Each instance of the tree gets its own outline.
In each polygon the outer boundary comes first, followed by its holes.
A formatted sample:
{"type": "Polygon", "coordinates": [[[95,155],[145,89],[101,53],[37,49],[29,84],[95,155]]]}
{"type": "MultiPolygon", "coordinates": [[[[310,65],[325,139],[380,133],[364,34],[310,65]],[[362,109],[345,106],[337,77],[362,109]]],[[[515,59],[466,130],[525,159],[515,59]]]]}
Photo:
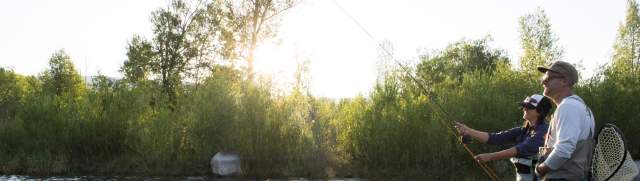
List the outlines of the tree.
{"type": "Polygon", "coordinates": [[[624,24],[621,24],[618,30],[618,36],[614,45],[614,50],[612,66],[608,70],[618,73],[624,73],[628,74],[637,72],[637,66],[640,62],[638,57],[640,52],[640,17],[638,13],[638,4],[633,0],[628,0],[627,12],[624,24]]]}
{"type": "Polygon", "coordinates": [[[536,67],[540,66],[547,65],[553,61],[558,60],[563,56],[563,49],[555,45],[558,40],[557,36],[551,31],[551,25],[544,11],[539,7],[534,13],[523,15],[525,16],[520,17],[519,23],[520,27],[521,44],[524,51],[520,64],[521,69],[527,71],[536,71],[536,67]]]}
{"type": "Polygon", "coordinates": [[[311,80],[310,69],[310,61],[308,58],[304,58],[301,63],[299,61],[294,74],[294,78],[293,91],[297,91],[302,93],[303,94],[309,94],[310,92],[310,84],[311,80]]]}
{"type": "Polygon", "coordinates": [[[15,115],[15,111],[19,108],[20,100],[24,92],[21,87],[19,83],[19,75],[16,75],[14,71],[10,69],[7,69],[0,67],[0,126],[7,120],[11,119],[15,115]]]}
{"type": "Polygon", "coordinates": [[[395,52],[394,46],[390,40],[384,40],[379,43],[379,47],[377,49],[377,57],[378,59],[376,63],[377,79],[378,83],[383,83],[385,77],[389,74],[390,74],[394,67],[396,67],[394,56],[395,52]]]}
{"type": "Polygon", "coordinates": [[[448,78],[460,82],[462,82],[464,74],[476,71],[483,73],[490,74],[496,70],[498,63],[503,63],[508,64],[508,58],[503,55],[502,51],[498,50],[492,49],[487,45],[488,38],[472,41],[462,41],[451,44],[444,50],[434,56],[421,56],[422,60],[417,66],[417,72],[418,78],[423,80],[425,84],[432,85],[441,82],[448,78]]]}
{"type": "Polygon", "coordinates": [[[226,12],[228,19],[231,23],[235,33],[234,37],[237,44],[235,47],[235,55],[247,61],[247,71],[249,80],[253,79],[253,63],[255,59],[254,54],[256,48],[261,41],[274,37],[276,35],[280,14],[296,5],[299,0],[226,0],[225,2],[226,8],[226,12]]]}
{"type": "Polygon", "coordinates": [[[60,96],[69,96],[70,98],[77,99],[84,93],[85,89],[84,82],[81,76],[77,71],[71,59],[64,50],[59,50],[50,57],[49,64],[49,69],[45,71],[42,77],[45,86],[45,90],[55,95],[60,96]]]}
{"type": "Polygon", "coordinates": [[[127,47],[127,58],[121,69],[127,80],[134,83],[152,77],[159,79],[163,93],[167,95],[173,107],[177,104],[178,88],[184,79],[193,77],[197,80],[203,69],[212,69],[211,65],[216,54],[225,55],[223,48],[225,37],[229,37],[227,29],[219,22],[222,17],[220,2],[211,2],[199,1],[193,4],[188,4],[180,0],[173,0],[168,8],[158,10],[152,13],[152,20],[154,37],[150,42],[138,36],[134,36],[127,47]]]}
{"type": "Polygon", "coordinates": [[[160,81],[163,93],[167,95],[172,105],[177,105],[178,87],[185,79],[190,78],[198,82],[200,75],[214,70],[212,67],[214,59],[234,59],[238,57],[245,57],[248,62],[249,72],[252,72],[255,46],[262,40],[275,36],[277,24],[277,15],[290,8],[295,4],[293,0],[283,0],[279,1],[267,0],[223,1],[198,1],[190,4],[180,0],[173,0],[168,8],[158,10],[152,13],[152,20],[154,36],[150,42],[138,36],[134,36],[127,47],[127,59],[121,69],[126,79],[133,83],[153,77],[160,81]]]}
{"type": "Polygon", "coordinates": [[[127,54],[128,60],[126,60],[120,70],[124,75],[125,79],[132,83],[137,83],[148,79],[150,72],[150,61],[155,58],[155,54],[152,44],[148,41],[144,40],[142,37],[135,35],[132,39],[128,44],[127,50],[127,54]]]}

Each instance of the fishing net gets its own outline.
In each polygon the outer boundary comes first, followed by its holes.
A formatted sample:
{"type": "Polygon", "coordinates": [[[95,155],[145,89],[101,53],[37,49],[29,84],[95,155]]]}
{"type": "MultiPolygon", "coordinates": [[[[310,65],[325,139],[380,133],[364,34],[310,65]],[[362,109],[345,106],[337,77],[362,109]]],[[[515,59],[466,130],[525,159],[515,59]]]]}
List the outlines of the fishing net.
{"type": "Polygon", "coordinates": [[[592,165],[591,169],[592,175],[592,179],[597,181],[612,180],[632,180],[638,173],[638,168],[631,157],[630,153],[627,150],[624,141],[622,133],[614,124],[607,124],[600,128],[596,140],[592,160],[592,165]]]}

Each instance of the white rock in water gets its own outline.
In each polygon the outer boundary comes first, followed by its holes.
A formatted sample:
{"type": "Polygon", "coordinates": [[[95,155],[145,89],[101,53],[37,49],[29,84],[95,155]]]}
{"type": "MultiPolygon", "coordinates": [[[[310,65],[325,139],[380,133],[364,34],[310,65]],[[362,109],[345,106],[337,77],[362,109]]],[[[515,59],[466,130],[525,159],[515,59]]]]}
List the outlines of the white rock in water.
{"type": "Polygon", "coordinates": [[[211,167],[213,174],[221,176],[227,176],[241,173],[241,163],[240,159],[238,155],[234,153],[224,152],[217,152],[212,158],[210,162],[211,167]]]}

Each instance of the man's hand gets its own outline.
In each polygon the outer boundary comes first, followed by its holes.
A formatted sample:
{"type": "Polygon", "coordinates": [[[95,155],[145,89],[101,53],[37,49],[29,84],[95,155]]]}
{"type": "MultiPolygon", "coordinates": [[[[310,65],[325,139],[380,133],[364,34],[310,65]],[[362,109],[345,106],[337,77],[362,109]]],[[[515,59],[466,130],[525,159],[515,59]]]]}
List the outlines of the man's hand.
{"type": "Polygon", "coordinates": [[[535,170],[536,174],[540,176],[544,176],[546,173],[550,171],[550,168],[543,163],[539,165],[535,168],[535,170]]]}
{"type": "Polygon", "coordinates": [[[493,154],[494,153],[482,153],[484,154],[479,154],[474,157],[478,162],[485,162],[492,161],[494,157],[493,154]]]}

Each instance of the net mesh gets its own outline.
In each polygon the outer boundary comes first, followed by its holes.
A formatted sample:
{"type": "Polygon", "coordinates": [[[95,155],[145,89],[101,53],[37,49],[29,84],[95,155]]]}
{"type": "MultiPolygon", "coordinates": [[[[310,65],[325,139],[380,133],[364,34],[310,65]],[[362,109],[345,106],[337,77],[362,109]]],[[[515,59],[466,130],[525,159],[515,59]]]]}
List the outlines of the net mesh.
{"type": "Polygon", "coordinates": [[[593,179],[598,181],[607,179],[611,176],[610,180],[632,180],[638,173],[638,169],[631,157],[631,156],[626,150],[624,146],[624,141],[622,136],[614,126],[608,126],[602,128],[598,134],[597,140],[593,154],[592,167],[592,175],[593,179]]]}

